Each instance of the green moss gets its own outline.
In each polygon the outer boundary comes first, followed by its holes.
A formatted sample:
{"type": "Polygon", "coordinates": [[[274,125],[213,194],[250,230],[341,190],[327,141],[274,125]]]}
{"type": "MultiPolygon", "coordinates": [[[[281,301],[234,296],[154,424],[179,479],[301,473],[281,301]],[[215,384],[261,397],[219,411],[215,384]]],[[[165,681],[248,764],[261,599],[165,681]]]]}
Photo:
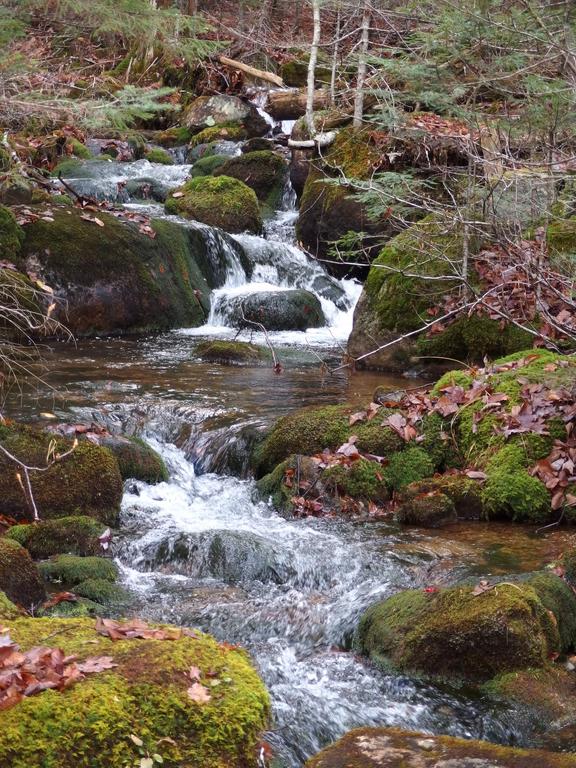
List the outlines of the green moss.
{"type": "Polygon", "coordinates": [[[369,139],[370,129],[358,131],[348,127],[338,132],[336,139],[330,148],[326,156],[326,160],[328,165],[340,170],[347,178],[366,179],[370,177],[374,169],[381,161],[380,153],[376,146],[369,139]]]}
{"type": "Polygon", "coordinates": [[[434,473],[434,465],[430,457],[424,449],[417,447],[411,447],[401,452],[392,454],[389,459],[388,465],[384,468],[383,473],[386,481],[392,489],[399,490],[416,481],[432,476],[434,473]]]}
{"type": "MultiPolygon", "coordinates": [[[[96,518],[109,525],[116,525],[122,493],[122,482],[116,460],[108,450],[84,441],[79,443],[71,454],[51,466],[47,471],[29,473],[35,500],[43,520],[79,514],[84,514],[96,518]]],[[[17,425],[0,425],[0,437],[6,449],[30,466],[45,466],[49,446],[54,440],[56,453],[63,453],[71,449],[72,441],[30,428],[17,425]]],[[[6,458],[0,455],[0,513],[9,514],[17,519],[30,520],[31,513],[21,488],[15,478],[15,466],[6,458]]]]}
{"type": "Polygon", "coordinates": [[[568,219],[556,219],[549,224],[546,231],[547,243],[552,252],[576,255],[576,217],[572,217],[568,219]]]}
{"type": "Polygon", "coordinates": [[[9,600],[9,599],[3,591],[0,591],[0,620],[9,620],[17,618],[21,616],[21,612],[13,602],[9,600]]]}
{"type": "Polygon", "coordinates": [[[299,494],[298,488],[293,485],[291,486],[286,485],[285,481],[287,469],[296,472],[299,470],[299,460],[303,457],[292,456],[287,459],[276,466],[273,471],[265,475],[257,481],[256,485],[257,493],[262,500],[266,501],[270,500],[274,508],[280,512],[290,512],[292,509],[291,498],[299,494]]]}
{"type": "Polygon", "coordinates": [[[238,179],[254,190],[259,200],[271,208],[276,208],[280,204],[287,172],[287,165],[281,156],[270,150],[247,152],[237,157],[230,158],[221,166],[214,171],[215,176],[222,175],[238,179]]]}
{"type": "Polygon", "coordinates": [[[99,578],[92,578],[81,582],[74,587],[74,593],[79,596],[104,606],[111,607],[116,607],[125,606],[129,598],[127,592],[121,587],[112,583],[108,580],[99,578]]]}
{"type": "Polygon", "coordinates": [[[52,170],[52,176],[58,177],[60,174],[65,178],[74,178],[76,173],[83,167],[83,163],[78,158],[73,158],[69,159],[63,160],[52,170]]]}
{"type": "Polygon", "coordinates": [[[424,526],[429,518],[432,522],[437,518],[443,522],[454,520],[458,517],[464,519],[479,519],[483,518],[482,497],[482,487],[478,482],[460,474],[447,474],[435,476],[427,480],[415,482],[406,487],[401,495],[402,503],[397,518],[399,522],[414,524],[418,524],[421,518],[424,526]],[[446,504],[444,498],[448,499],[451,504],[446,504]]]}
{"type": "Polygon", "coordinates": [[[60,555],[39,565],[40,572],[47,581],[54,582],[59,582],[72,587],[88,580],[103,580],[114,583],[118,577],[118,568],[111,559],[94,556],[81,557],[74,555],[60,555]]]}
{"type": "Polygon", "coordinates": [[[488,517],[507,518],[517,522],[523,522],[536,523],[545,522],[551,517],[550,495],[543,483],[523,469],[509,470],[505,468],[491,471],[482,491],[483,510],[488,517]]]}
{"type": "Polygon", "coordinates": [[[253,190],[240,181],[226,176],[216,177],[200,177],[189,180],[176,193],[183,195],[179,197],[170,196],[166,202],[166,212],[177,214],[232,232],[242,232],[246,230],[257,233],[262,229],[262,222],[257,197],[253,190]]]}
{"type": "Polygon", "coordinates": [[[83,598],[79,598],[74,601],[62,601],[51,607],[41,609],[36,615],[41,618],[87,618],[103,615],[104,607],[102,604],[83,598]]]}
{"type": "Polygon", "coordinates": [[[145,157],[150,163],[154,163],[166,165],[173,165],[174,161],[173,157],[166,150],[159,148],[154,148],[149,150],[145,153],[145,157]]]}
{"type": "Polygon", "coordinates": [[[238,124],[226,124],[218,125],[206,128],[193,136],[190,141],[190,147],[194,147],[203,144],[221,140],[234,141],[241,141],[247,138],[247,134],[245,128],[238,124]]]}
{"type": "Polygon", "coordinates": [[[12,165],[12,161],[10,153],[6,148],[0,146],[0,172],[5,173],[9,171],[12,165]]]}
{"type": "Polygon", "coordinates": [[[339,465],[326,469],[322,474],[322,483],[325,488],[333,488],[338,494],[349,496],[356,500],[365,500],[379,502],[387,501],[389,495],[382,466],[377,462],[361,459],[348,466],[339,465]]]}
{"type": "Polygon", "coordinates": [[[15,526],[7,531],[6,536],[17,541],[23,546],[27,548],[33,558],[38,559],[44,559],[54,555],[67,553],[84,556],[98,554],[101,550],[99,539],[105,529],[104,525],[90,517],[84,516],[70,516],[52,520],[41,521],[35,524],[21,525],[15,526]]]}
{"type": "Polygon", "coordinates": [[[122,479],[134,479],[141,480],[149,484],[154,484],[167,481],[169,477],[168,470],[161,456],[143,440],[137,437],[127,438],[118,438],[112,437],[102,442],[112,452],[117,460],[122,479]]]}
{"type": "Polygon", "coordinates": [[[67,143],[73,154],[76,158],[85,159],[91,159],[93,156],[87,146],[78,140],[72,137],[68,139],[67,143]]]}
{"type": "MultiPolygon", "coordinates": [[[[312,455],[326,448],[335,450],[353,434],[359,437],[356,444],[360,450],[380,456],[388,457],[405,447],[404,441],[390,427],[382,427],[379,418],[369,422],[362,422],[350,427],[349,417],[355,410],[350,406],[330,406],[320,407],[314,406],[294,412],[280,419],[256,448],[252,457],[252,462],[259,477],[272,471],[276,465],[291,454],[299,454],[312,455]]],[[[385,419],[385,412],[381,409],[378,415],[385,419]]]]}
{"type": "Polygon", "coordinates": [[[76,654],[81,659],[91,656],[111,655],[118,666],[112,670],[92,675],[63,692],[48,691],[26,699],[16,707],[3,713],[0,746],[0,764],[20,768],[43,764],[43,768],[59,768],[73,760],[75,768],[123,768],[136,760],[139,755],[129,735],[134,734],[143,740],[147,750],[161,754],[167,766],[185,765],[193,768],[242,768],[253,763],[260,735],[267,723],[269,708],[268,695],[243,651],[225,649],[210,637],[201,634],[172,641],[144,640],[112,641],[96,634],[91,620],[30,619],[11,622],[11,636],[25,650],[41,642],[43,638],[57,634],[57,644],[68,654],[76,654]],[[190,685],[189,670],[193,665],[201,670],[201,681],[209,687],[212,698],[207,704],[200,705],[190,700],[186,692],[190,685]],[[219,686],[212,686],[210,680],[219,680],[219,686]]]}
{"type": "Polygon", "coordinates": [[[218,154],[210,154],[203,156],[194,163],[190,173],[190,177],[194,178],[202,176],[210,176],[217,169],[228,162],[230,156],[218,154]]]}
{"type": "Polygon", "coordinates": [[[29,554],[18,542],[1,536],[0,541],[0,589],[9,600],[29,608],[43,601],[45,597],[45,591],[40,579],[38,571],[29,554]]]}
{"type": "Polygon", "coordinates": [[[472,586],[451,587],[434,593],[412,590],[402,592],[370,608],[363,616],[358,629],[357,642],[362,651],[378,661],[390,662],[399,669],[420,672],[432,676],[453,677],[484,681],[504,672],[531,667],[546,667],[552,654],[571,648],[572,641],[573,619],[565,632],[559,633],[558,626],[567,608],[574,612],[576,597],[565,590],[557,576],[555,583],[543,582],[540,576],[533,582],[517,584],[500,583],[495,588],[475,596],[472,586]]]}
{"type": "Polygon", "coordinates": [[[563,554],[561,562],[564,569],[566,581],[574,587],[576,587],[576,549],[570,549],[563,554]]]}
{"type": "Polygon", "coordinates": [[[2,258],[9,261],[15,258],[20,251],[22,243],[24,239],[24,233],[21,227],[17,224],[15,216],[10,209],[0,205],[0,251],[2,258]]]}

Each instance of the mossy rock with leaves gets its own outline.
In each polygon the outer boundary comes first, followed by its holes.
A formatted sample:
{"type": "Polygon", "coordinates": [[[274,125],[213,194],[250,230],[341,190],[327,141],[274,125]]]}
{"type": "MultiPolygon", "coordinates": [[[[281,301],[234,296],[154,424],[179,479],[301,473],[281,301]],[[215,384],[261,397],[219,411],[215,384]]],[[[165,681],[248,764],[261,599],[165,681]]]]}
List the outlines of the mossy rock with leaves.
{"type": "Polygon", "coordinates": [[[522,669],[546,667],[556,654],[572,650],[576,641],[576,597],[565,581],[551,573],[539,573],[523,582],[502,582],[489,589],[477,589],[472,584],[433,591],[413,590],[401,592],[369,608],[360,621],[356,641],[359,649],[375,661],[403,671],[434,677],[453,678],[482,682],[504,673],[522,669]]]}
{"type": "Polygon", "coordinates": [[[168,221],[153,221],[154,239],[139,231],[137,226],[105,213],[98,212],[97,218],[103,225],[81,218],[86,215],[81,209],[53,206],[53,222],[36,220],[26,227],[25,238],[18,265],[25,271],[25,259],[35,260],[39,276],[54,289],[57,300],[56,316],[77,336],[131,333],[199,325],[204,322],[208,310],[211,275],[205,242],[198,232],[185,230],[168,221]]]}
{"type": "Polygon", "coordinates": [[[35,607],[45,599],[45,589],[36,566],[32,560],[27,550],[14,540],[4,537],[0,537],[0,589],[8,599],[27,608],[35,607]]]}
{"type": "Polygon", "coordinates": [[[135,437],[128,438],[120,436],[106,436],[100,439],[100,445],[110,450],[117,460],[122,478],[140,480],[150,484],[154,484],[167,481],[169,476],[168,470],[161,456],[141,438],[135,437]]]}
{"type": "Polygon", "coordinates": [[[358,437],[356,444],[359,450],[385,457],[404,450],[406,444],[399,435],[390,428],[381,426],[381,419],[350,425],[349,418],[354,412],[354,407],[345,405],[321,406],[312,406],[291,413],[277,421],[254,450],[252,457],[252,463],[258,476],[262,476],[272,471],[276,465],[292,454],[313,455],[326,449],[336,451],[352,434],[358,437]]]}
{"type": "Polygon", "coordinates": [[[200,177],[189,180],[180,188],[172,192],[165,205],[167,213],[177,214],[233,233],[246,232],[260,233],[262,226],[262,220],[257,197],[253,190],[240,181],[226,176],[216,177],[200,177]]]}
{"type": "Polygon", "coordinates": [[[102,550],[99,538],[105,531],[105,525],[91,517],[83,516],[71,516],[50,520],[46,520],[31,524],[15,525],[6,532],[6,537],[18,542],[28,550],[34,559],[45,559],[60,554],[70,554],[84,556],[99,554],[102,550]]]}
{"type": "Polygon", "coordinates": [[[519,768],[576,768],[576,756],[537,749],[527,749],[493,744],[486,741],[479,741],[407,731],[394,728],[362,728],[353,730],[306,762],[306,768],[441,768],[519,768]]]}
{"type": "Polygon", "coordinates": [[[275,209],[280,204],[288,169],[286,164],[280,155],[270,150],[247,152],[237,157],[229,158],[225,163],[214,170],[213,175],[218,176],[223,175],[238,179],[254,190],[259,200],[270,209],[275,209]]]}
{"type": "Polygon", "coordinates": [[[413,482],[404,488],[400,498],[401,504],[395,516],[396,521],[403,524],[427,527],[437,527],[461,519],[472,519],[477,520],[483,518],[482,488],[479,482],[460,474],[445,474],[413,482]]]}
{"type": "Polygon", "coordinates": [[[220,141],[234,141],[239,142],[247,138],[247,133],[241,124],[234,123],[208,127],[191,137],[189,144],[190,149],[202,145],[220,141]]]}
{"type": "MultiPolygon", "coordinates": [[[[88,515],[107,525],[116,525],[122,496],[122,481],[116,459],[108,450],[83,440],[65,457],[56,461],[45,471],[29,473],[33,496],[41,518],[50,519],[74,515],[88,515]]],[[[47,467],[47,453],[51,446],[61,455],[71,450],[73,445],[71,440],[25,426],[12,424],[0,426],[0,439],[4,447],[19,460],[32,467],[47,467]]],[[[27,521],[32,520],[32,512],[16,476],[19,467],[3,455],[0,455],[0,513],[12,516],[18,520],[27,521]]]]}
{"type": "MultiPolygon", "coordinates": [[[[356,359],[385,344],[417,331],[432,318],[430,312],[438,310],[438,296],[454,291],[460,284],[457,275],[458,265],[462,266],[464,250],[461,227],[435,215],[430,215],[406,229],[387,243],[373,262],[354,316],[354,324],[347,351],[356,359]]],[[[411,355],[416,354],[425,361],[427,357],[480,362],[486,357],[493,358],[519,351],[532,345],[533,336],[515,326],[475,314],[460,317],[433,336],[415,336],[388,347],[358,362],[361,367],[389,370],[405,369],[411,355]]],[[[474,253],[482,243],[469,244],[469,252],[474,253]]],[[[476,282],[475,274],[470,274],[470,281],[476,282]]]]}
{"type": "Polygon", "coordinates": [[[230,159],[228,155],[214,154],[207,154],[194,162],[193,166],[190,172],[190,178],[193,178],[212,175],[215,171],[227,163],[230,159]]]}
{"type": "Polygon", "coordinates": [[[0,740],[0,764],[18,768],[29,768],[34,765],[58,766],[67,765],[72,754],[75,768],[120,768],[140,762],[142,756],[158,754],[165,766],[185,765],[191,768],[240,768],[257,763],[257,744],[268,723],[269,701],[267,692],[244,651],[219,644],[211,637],[199,632],[173,640],[138,639],[113,641],[96,633],[93,619],[16,619],[10,622],[11,638],[25,650],[47,643],[47,636],[67,654],[80,658],[110,656],[117,667],[89,675],[64,691],[49,690],[24,699],[16,706],[2,713],[2,736],[0,740]],[[210,698],[204,704],[194,700],[186,693],[192,684],[190,668],[198,668],[200,680],[210,698]]]}

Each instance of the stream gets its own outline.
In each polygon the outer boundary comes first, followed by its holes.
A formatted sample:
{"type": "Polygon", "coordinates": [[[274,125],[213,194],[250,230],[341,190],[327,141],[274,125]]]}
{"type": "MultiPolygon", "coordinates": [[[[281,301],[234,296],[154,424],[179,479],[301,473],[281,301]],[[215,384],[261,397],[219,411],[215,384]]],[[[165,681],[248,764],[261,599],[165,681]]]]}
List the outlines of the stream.
{"type": "MultiPolygon", "coordinates": [[[[355,654],[351,643],[358,617],[368,605],[399,590],[468,577],[538,568],[560,544],[553,536],[537,539],[520,527],[468,524],[433,533],[382,523],[366,524],[323,519],[285,520],[264,502],[254,500],[254,484],[249,475],[246,458],[255,434],[283,414],[303,405],[369,400],[377,383],[406,388],[407,380],[374,374],[326,373],[321,363],[339,359],[349,333],[360,286],[352,281],[336,281],[296,246],[294,197],[287,188],[282,208],[266,225],[264,236],[229,236],[170,216],[183,226],[200,227],[214,248],[226,251],[227,275],[223,287],[214,291],[206,326],[137,339],[127,338],[81,341],[77,346],[56,344],[46,351],[46,381],[33,398],[12,401],[10,411],[29,420],[48,410],[62,421],[98,422],[114,432],[142,435],[163,457],[170,471],[170,481],[154,486],[127,480],[123,502],[121,532],[113,547],[124,582],[134,594],[134,612],[151,620],[195,626],[248,649],[271,694],[274,722],[267,739],[275,751],[278,767],[299,768],[308,757],[356,725],[387,725],[513,744],[531,743],[535,723],[524,713],[462,690],[451,690],[379,670],[355,654]],[[304,286],[320,297],[329,326],[305,332],[277,332],[269,335],[285,371],[276,376],[270,366],[252,367],[211,365],[195,358],[194,347],[200,338],[234,338],[237,332],[226,324],[227,298],[261,290],[282,290],[304,286]],[[253,266],[250,279],[238,257],[238,246],[253,266]]],[[[99,178],[67,180],[81,192],[114,199],[120,181],[145,175],[175,186],[187,175],[190,165],[156,166],[144,160],[133,163],[100,163],[99,178]]],[[[132,209],[164,217],[161,205],[123,200],[132,209]]],[[[238,338],[264,343],[262,334],[245,331],[238,338]]]]}

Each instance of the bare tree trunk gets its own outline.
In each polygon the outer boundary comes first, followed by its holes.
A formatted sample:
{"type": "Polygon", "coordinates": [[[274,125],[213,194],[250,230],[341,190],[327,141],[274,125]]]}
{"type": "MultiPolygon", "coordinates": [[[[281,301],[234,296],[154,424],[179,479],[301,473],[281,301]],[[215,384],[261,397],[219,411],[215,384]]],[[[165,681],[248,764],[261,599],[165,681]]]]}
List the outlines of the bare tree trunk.
{"type": "Polygon", "coordinates": [[[312,0],[313,22],[313,36],[310,51],[310,57],[308,66],[307,87],[307,96],[305,118],[307,127],[312,138],[315,134],[314,117],[314,96],[315,74],[318,55],[318,50],[321,34],[320,0],[312,0]]]}
{"type": "Polygon", "coordinates": [[[366,78],[367,64],[367,55],[370,37],[371,7],[370,0],[365,0],[364,4],[361,31],[361,35],[357,75],[357,80],[354,104],[354,109],[353,126],[354,130],[358,130],[362,127],[362,123],[364,104],[364,86],[366,78]]]}

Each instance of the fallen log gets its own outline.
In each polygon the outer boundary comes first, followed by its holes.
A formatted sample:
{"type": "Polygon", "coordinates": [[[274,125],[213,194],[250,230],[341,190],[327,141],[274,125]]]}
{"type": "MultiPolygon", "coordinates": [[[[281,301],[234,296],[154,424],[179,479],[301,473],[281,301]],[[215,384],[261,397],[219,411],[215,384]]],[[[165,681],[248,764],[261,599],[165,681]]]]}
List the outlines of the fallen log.
{"type": "MultiPolygon", "coordinates": [[[[275,120],[294,120],[304,115],[306,111],[307,94],[306,89],[292,89],[290,90],[273,90],[269,91],[265,109],[275,120]]],[[[327,91],[321,90],[314,91],[314,110],[320,110],[326,108],[329,103],[329,95],[327,91]]]]}
{"type": "Polygon", "coordinates": [[[217,58],[221,64],[228,67],[236,69],[243,72],[251,77],[269,82],[279,88],[284,88],[285,86],[284,82],[281,77],[273,73],[255,68],[242,62],[228,58],[228,57],[222,55],[217,58]]]}
{"type": "Polygon", "coordinates": [[[298,140],[294,139],[289,139],[288,146],[293,149],[311,149],[317,147],[321,148],[329,146],[335,141],[337,134],[336,130],[324,133],[318,133],[311,139],[298,140]]]}

